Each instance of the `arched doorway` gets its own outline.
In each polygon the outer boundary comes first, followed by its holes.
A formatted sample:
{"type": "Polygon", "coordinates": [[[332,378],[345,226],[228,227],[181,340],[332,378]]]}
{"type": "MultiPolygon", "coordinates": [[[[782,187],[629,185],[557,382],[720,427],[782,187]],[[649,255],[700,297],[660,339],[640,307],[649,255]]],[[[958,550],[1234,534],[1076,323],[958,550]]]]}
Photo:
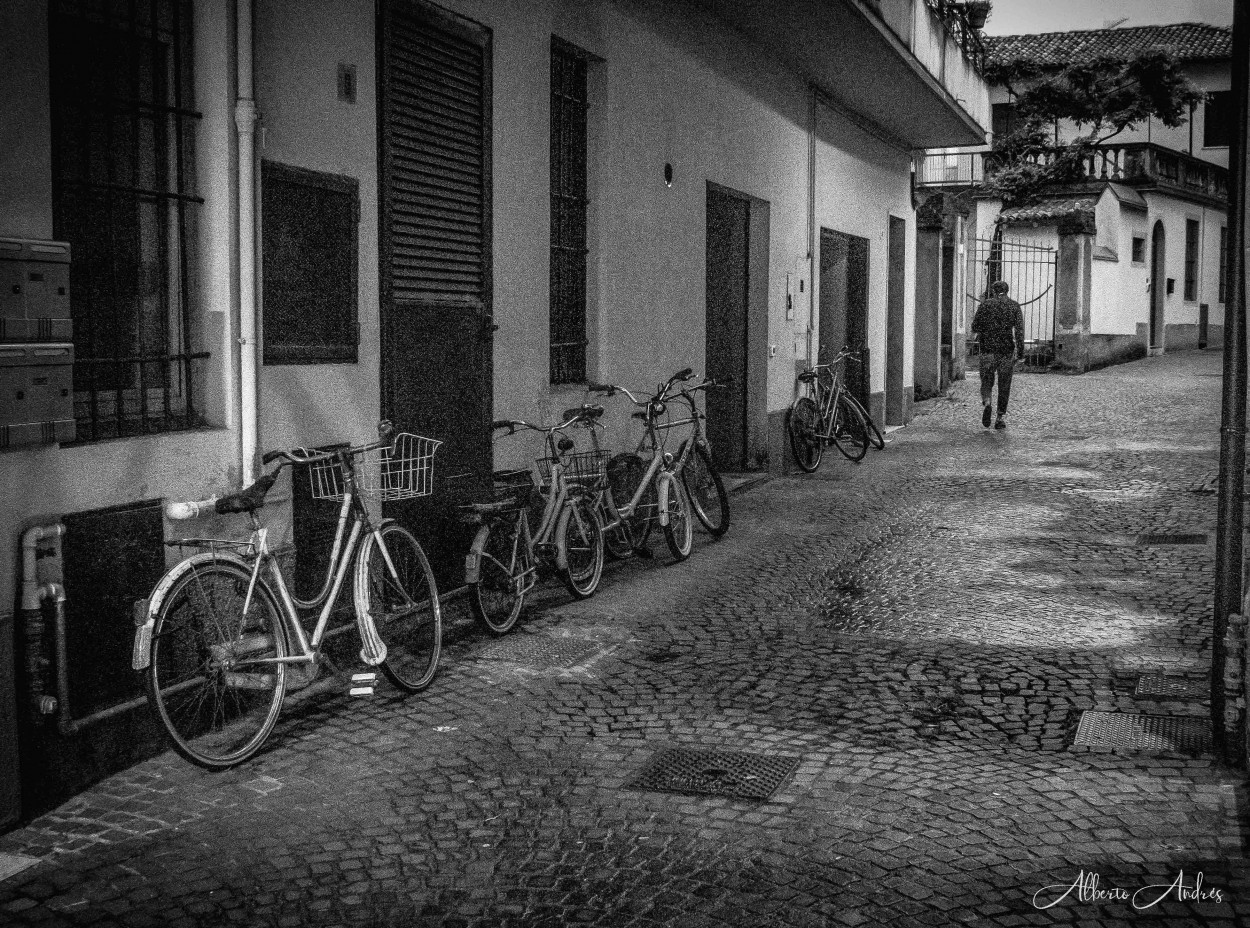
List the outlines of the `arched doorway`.
{"type": "Polygon", "coordinates": [[[1164,303],[1166,295],[1165,254],[1165,233],[1162,221],[1157,219],[1153,229],[1152,236],[1150,291],[1149,344],[1152,353],[1162,353],[1164,328],[1164,303]]]}

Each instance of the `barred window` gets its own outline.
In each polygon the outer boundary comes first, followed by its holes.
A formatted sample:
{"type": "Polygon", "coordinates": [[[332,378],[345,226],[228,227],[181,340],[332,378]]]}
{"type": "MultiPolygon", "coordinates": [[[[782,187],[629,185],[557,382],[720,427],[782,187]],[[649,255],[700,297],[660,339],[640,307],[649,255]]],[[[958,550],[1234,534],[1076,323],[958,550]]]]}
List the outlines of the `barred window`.
{"type": "Polygon", "coordinates": [[[75,351],[74,404],[80,442],[191,427],[200,424],[193,367],[208,354],[194,351],[189,311],[189,273],[192,212],[202,200],[193,194],[193,122],[200,115],[192,110],[191,8],[189,0],[154,0],[140,4],[122,0],[55,0],[51,7],[50,48],[54,235],[72,246],[71,305],[75,351]]]}
{"type": "Polygon", "coordinates": [[[579,383],[586,381],[587,210],[587,121],[588,109],[587,84],[588,54],[553,36],[551,51],[551,102],[550,170],[551,222],[550,265],[550,381],[556,384],[579,383]]]}
{"type": "Polygon", "coordinates": [[[1197,301],[1198,250],[1199,242],[1199,222],[1191,219],[1186,221],[1184,277],[1184,301],[1197,301]]]}

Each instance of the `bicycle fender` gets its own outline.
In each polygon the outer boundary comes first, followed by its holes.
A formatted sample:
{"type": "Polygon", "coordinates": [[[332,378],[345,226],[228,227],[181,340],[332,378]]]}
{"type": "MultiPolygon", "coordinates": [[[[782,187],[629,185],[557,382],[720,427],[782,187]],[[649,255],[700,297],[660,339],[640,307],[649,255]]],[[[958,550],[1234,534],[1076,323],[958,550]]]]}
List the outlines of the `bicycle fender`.
{"type": "Polygon", "coordinates": [[[556,567],[561,570],[567,570],[568,566],[567,551],[565,540],[567,525],[573,514],[573,506],[565,506],[557,521],[556,532],[556,567]]]}
{"type": "Polygon", "coordinates": [[[657,476],[658,492],[659,522],[662,527],[667,527],[669,523],[668,501],[671,486],[676,477],[670,472],[662,469],[657,476]]]}
{"type": "Polygon", "coordinates": [[[201,564],[229,561],[246,571],[250,572],[251,566],[239,556],[212,552],[204,552],[185,559],[166,572],[148,598],[136,601],[134,612],[135,635],[132,651],[132,669],[139,671],[145,670],[150,664],[150,645],[156,619],[172,586],[186,574],[201,564]]]}
{"type": "Polygon", "coordinates": [[[484,524],[477,532],[465,560],[465,584],[472,584],[480,581],[480,569],[481,553],[485,546],[490,529],[489,524],[484,524]]]}

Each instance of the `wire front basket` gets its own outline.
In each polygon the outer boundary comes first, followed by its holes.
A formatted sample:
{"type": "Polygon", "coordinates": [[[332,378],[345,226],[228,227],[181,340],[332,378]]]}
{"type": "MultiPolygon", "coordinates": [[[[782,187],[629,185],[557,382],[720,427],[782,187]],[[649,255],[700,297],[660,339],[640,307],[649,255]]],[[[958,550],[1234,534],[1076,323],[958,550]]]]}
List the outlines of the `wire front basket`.
{"type": "MultiPolygon", "coordinates": [[[[353,457],[353,471],[356,494],[365,498],[383,501],[394,501],[428,496],[432,491],[432,459],[441,441],[402,432],[391,445],[362,452],[353,457]]],[[[341,459],[314,462],[310,468],[312,496],[316,499],[342,501],[346,490],[346,480],[341,459]]]]}
{"type": "MultiPolygon", "coordinates": [[[[591,491],[602,489],[607,483],[606,469],[609,453],[605,451],[589,451],[567,454],[563,456],[565,482],[571,486],[578,486],[591,491]]],[[[549,485],[551,478],[551,470],[554,463],[550,458],[540,458],[536,461],[542,482],[549,485]]]]}

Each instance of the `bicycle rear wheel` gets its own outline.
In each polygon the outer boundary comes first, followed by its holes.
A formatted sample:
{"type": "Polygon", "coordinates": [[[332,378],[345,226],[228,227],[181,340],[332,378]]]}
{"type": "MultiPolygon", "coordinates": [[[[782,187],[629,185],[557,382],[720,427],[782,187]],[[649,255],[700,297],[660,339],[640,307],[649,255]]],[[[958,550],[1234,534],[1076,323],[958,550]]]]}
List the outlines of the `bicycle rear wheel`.
{"type": "Polygon", "coordinates": [[[694,514],[709,533],[716,537],[722,536],[729,529],[730,519],[729,501],[721,477],[715,468],[705,447],[701,444],[695,444],[682,470],[681,478],[694,514]]]}
{"type": "Polygon", "coordinates": [[[368,614],[388,652],[381,669],[394,686],[407,692],[416,692],[427,687],[436,674],[441,650],[441,612],[435,580],[423,550],[413,535],[397,523],[389,522],[381,526],[380,535],[395,571],[390,569],[372,534],[366,537],[357,560],[355,583],[355,603],[358,615],[368,614]]]}
{"type": "Polygon", "coordinates": [[[859,405],[853,402],[852,398],[846,394],[841,394],[838,399],[834,417],[832,433],[834,443],[842,454],[851,461],[858,462],[866,455],[869,443],[867,426],[861,414],[859,405]]]}
{"type": "Polygon", "coordinates": [[[183,758],[209,770],[223,770],[247,760],[257,752],[271,732],[279,715],[285,688],[285,665],[273,661],[288,654],[283,617],[274,594],[262,578],[256,583],[246,615],[243,609],[250,581],[250,571],[230,561],[208,560],[201,564],[192,563],[163,598],[154,624],[146,682],[148,699],[164,727],[171,746],[183,758]]]}
{"type": "Polygon", "coordinates": [[[580,599],[593,595],[600,582],[604,560],[604,541],[601,521],[593,501],[586,497],[575,497],[565,506],[556,529],[559,542],[564,550],[567,567],[559,571],[562,581],[573,596],[580,599]]]}
{"type": "Polygon", "coordinates": [[[804,472],[812,473],[819,467],[823,454],[824,441],[819,437],[821,426],[821,416],[815,402],[809,397],[804,396],[796,399],[787,412],[787,428],[792,454],[796,463],[804,472]]]}
{"type": "Polygon", "coordinates": [[[884,436],[871,416],[861,403],[853,396],[847,395],[847,399],[859,412],[865,424],[867,437],[870,444],[878,450],[884,450],[885,446],[884,436]]]}
{"type": "Polygon", "coordinates": [[[470,558],[477,566],[477,579],[468,583],[470,608],[477,620],[491,635],[503,635],[514,626],[522,611],[526,594],[519,591],[517,574],[524,572],[524,560],[518,556],[518,524],[493,519],[480,528],[473,542],[470,558]]]}

